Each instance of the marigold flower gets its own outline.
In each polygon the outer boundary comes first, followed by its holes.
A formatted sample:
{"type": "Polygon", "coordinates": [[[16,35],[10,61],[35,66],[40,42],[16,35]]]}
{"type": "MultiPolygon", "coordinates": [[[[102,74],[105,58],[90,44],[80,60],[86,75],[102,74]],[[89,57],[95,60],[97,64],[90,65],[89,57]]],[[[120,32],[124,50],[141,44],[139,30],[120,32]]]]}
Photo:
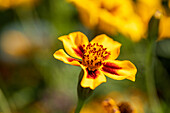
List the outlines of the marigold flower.
{"type": "MultiPolygon", "coordinates": [[[[101,96],[94,98],[87,103],[85,104],[80,113],[143,113],[147,112],[145,110],[146,106],[148,106],[146,102],[148,102],[143,94],[139,94],[139,92],[133,91],[129,93],[125,92],[122,93],[118,92],[111,92],[110,94],[101,96]]],[[[69,113],[73,113],[74,110],[73,110],[69,113]]]]}
{"type": "MultiPolygon", "coordinates": [[[[118,106],[120,113],[145,113],[144,108],[145,105],[147,105],[147,101],[145,95],[141,92],[138,90],[129,90],[129,88],[127,92],[112,92],[108,94],[108,95],[103,98],[107,100],[103,101],[111,104],[112,104],[114,100],[114,103],[116,103],[117,107],[118,106]]],[[[112,105],[116,106],[114,104],[112,105]]]]}
{"type": "Polygon", "coordinates": [[[67,0],[69,1],[73,3],[74,3],[78,10],[80,17],[81,20],[86,27],[93,29],[91,28],[96,28],[107,33],[112,34],[119,32],[126,36],[130,37],[133,41],[139,41],[144,35],[145,31],[143,23],[140,17],[135,13],[133,4],[132,0],[67,0]]]}
{"type": "Polygon", "coordinates": [[[73,32],[68,35],[62,36],[58,38],[63,42],[64,47],[66,51],[70,56],[69,56],[65,53],[63,49],[61,49],[55,52],[54,55],[55,58],[64,62],[65,63],[77,66],[80,66],[84,71],[84,75],[81,82],[81,86],[85,88],[88,87],[92,89],[94,89],[101,84],[101,83],[106,82],[106,78],[104,74],[109,77],[113,79],[118,80],[128,79],[134,81],[135,81],[135,75],[137,71],[136,66],[135,68],[134,64],[127,60],[123,61],[115,60],[118,56],[120,51],[121,44],[120,43],[113,40],[104,34],[99,35],[97,36],[89,43],[88,39],[83,33],[79,32],[73,32]]]}
{"type": "Polygon", "coordinates": [[[107,112],[108,113],[121,113],[118,107],[113,99],[109,98],[107,99],[105,99],[102,104],[103,104],[103,106],[107,112]]]}

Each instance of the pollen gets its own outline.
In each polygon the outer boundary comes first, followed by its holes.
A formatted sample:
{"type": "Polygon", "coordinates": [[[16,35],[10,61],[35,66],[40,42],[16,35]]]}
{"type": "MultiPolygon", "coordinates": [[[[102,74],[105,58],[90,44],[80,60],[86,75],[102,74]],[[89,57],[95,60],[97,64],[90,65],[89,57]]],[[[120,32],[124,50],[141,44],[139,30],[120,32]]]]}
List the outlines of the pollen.
{"type": "Polygon", "coordinates": [[[107,51],[107,48],[104,48],[103,45],[99,45],[98,43],[92,43],[94,44],[89,43],[87,46],[83,45],[83,49],[84,51],[83,56],[82,63],[85,67],[86,65],[90,71],[93,71],[97,69],[101,66],[103,61],[107,59],[110,54],[111,53],[107,51]]]}

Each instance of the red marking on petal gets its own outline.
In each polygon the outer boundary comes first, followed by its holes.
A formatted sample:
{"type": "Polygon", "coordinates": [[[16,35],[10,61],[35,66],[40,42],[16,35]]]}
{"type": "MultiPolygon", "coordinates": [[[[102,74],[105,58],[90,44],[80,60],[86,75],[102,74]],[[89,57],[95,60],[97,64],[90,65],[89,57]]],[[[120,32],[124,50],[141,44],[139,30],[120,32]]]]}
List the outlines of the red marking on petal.
{"type": "Polygon", "coordinates": [[[71,58],[67,58],[68,62],[76,61],[78,59],[71,58]]]}
{"type": "Polygon", "coordinates": [[[84,50],[82,46],[81,45],[77,48],[73,48],[73,49],[78,56],[83,57],[83,54],[84,50]]]}
{"type": "Polygon", "coordinates": [[[103,71],[111,74],[118,75],[119,76],[118,72],[117,74],[117,69],[114,69],[106,67],[102,67],[102,69],[103,71]]]}
{"type": "Polygon", "coordinates": [[[105,67],[115,69],[122,69],[122,68],[115,64],[113,63],[107,62],[102,65],[105,67]]]}
{"type": "MultiPolygon", "coordinates": [[[[81,64],[81,61],[73,58],[67,58],[68,62],[77,61],[81,64]]],[[[77,64],[73,64],[76,66],[80,66],[78,64],[76,65],[77,64]]]]}
{"type": "Polygon", "coordinates": [[[108,59],[110,55],[106,55],[108,56],[105,56],[105,59],[108,59]]]}
{"type": "Polygon", "coordinates": [[[82,47],[80,44],[79,48],[82,53],[84,53],[83,45],[82,47]]]}
{"type": "Polygon", "coordinates": [[[86,69],[87,73],[87,78],[97,79],[95,78],[97,78],[97,74],[99,74],[99,71],[98,70],[92,71],[91,72],[88,68],[86,69]]]}

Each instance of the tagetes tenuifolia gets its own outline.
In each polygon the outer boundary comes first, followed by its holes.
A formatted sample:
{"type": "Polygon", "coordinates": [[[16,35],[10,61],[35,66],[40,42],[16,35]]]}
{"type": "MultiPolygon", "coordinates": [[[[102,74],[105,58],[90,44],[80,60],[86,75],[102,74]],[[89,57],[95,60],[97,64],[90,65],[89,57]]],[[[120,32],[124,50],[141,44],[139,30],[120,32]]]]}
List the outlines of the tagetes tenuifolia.
{"type": "Polygon", "coordinates": [[[135,75],[137,71],[136,67],[131,62],[126,60],[124,61],[114,60],[118,57],[120,50],[121,44],[113,40],[104,34],[99,35],[97,36],[89,43],[88,39],[83,33],[79,32],[73,32],[68,35],[62,36],[58,38],[63,42],[64,47],[66,51],[70,56],[69,56],[65,53],[63,49],[61,49],[55,52],[54,55],[55,58],[64,62],[65,63],[77,66],[79,66],[84,70],[84,74],[81,82],[81,86],[85,88],[89,87],[92,89],[94,89],[101,84],[101,83],[106,82],[106,78],[104,74],[109,77],[117,80],[128,79],[134,81],[135,81],[135,75]]]}

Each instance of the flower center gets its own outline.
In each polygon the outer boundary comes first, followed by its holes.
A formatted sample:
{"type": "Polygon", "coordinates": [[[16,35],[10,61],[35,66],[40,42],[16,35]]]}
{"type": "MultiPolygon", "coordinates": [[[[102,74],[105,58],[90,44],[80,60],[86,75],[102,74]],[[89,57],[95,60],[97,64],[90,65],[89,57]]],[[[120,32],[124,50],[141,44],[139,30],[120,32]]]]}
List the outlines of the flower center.
{"type": "Polygon", "coordinates": [[[133,110],[128,102],[123,102],[118,105],[118,106],[121,113],[132,113],[133,111],[133,110]]]}
{"type": "Polygon", "coordinates": [[[108,58],[108,57],[110,54],[111,53],[105,50],[108,48],[104,48],[103,45],[99,45],[98,43],[94,43],[94,44],[89,43],[85,48],[85,45],[83,45],[84,52],[83,55],[82,63],[85,67],[86,65],[90,71],[93,71],[97,69],[101,66],[103,61],[108,58]]]}

